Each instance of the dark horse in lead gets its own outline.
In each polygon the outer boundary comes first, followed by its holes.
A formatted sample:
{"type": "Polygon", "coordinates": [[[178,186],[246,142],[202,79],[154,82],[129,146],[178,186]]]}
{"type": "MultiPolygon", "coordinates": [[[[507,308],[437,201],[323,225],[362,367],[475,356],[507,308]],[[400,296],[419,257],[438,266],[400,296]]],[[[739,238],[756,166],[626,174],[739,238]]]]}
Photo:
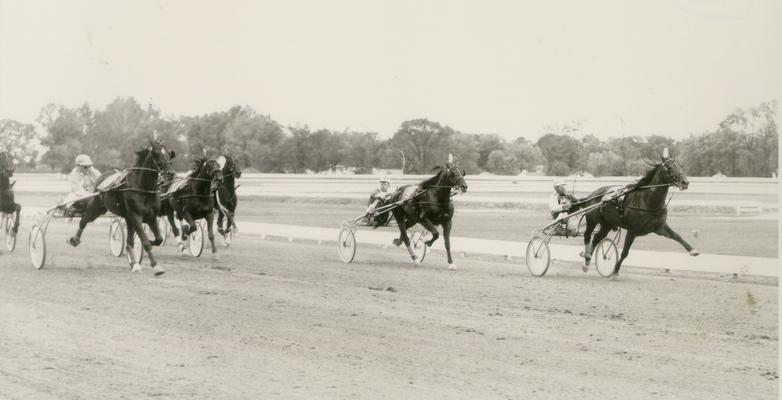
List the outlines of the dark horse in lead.
{"type": "Polygon", "coordinates": [[[701,254],[696,250],[667,224],[667,198],[669,186],[675,186],[681,190],[687,190],[689,183],[681,166],[672,158],[668,157],[668,152],[665,148],[660,162],[655,164],[641,179],[624,193],[617,196],[611,194],[617,187],[609,186],[599,188],[588,196],[589,201],[583,205],[587,207],[602,201],[604,204],[586,213],[586,228],[584,234],[585,252],[584,250],[585,263],[584,270],[586,271],[591,260],[593,250],[598,242],[607,236],[611,230],[622,228],[627,231],[621,256],[617,258],[613,273],[614,278],[618,275],[622,262],[627,256],[636,237],[653,233],[676,240],[693,256],[701,254]],[[592,237],[592,233],[599,223],[601,229],[592,237]],[[604,196],[615,197],[609,201],[604,196]]]}
{"type": "MultiPolygon", "coordinates": [[[[128,258],[132,271],[140,271],[140,266],[135,261],[133,248],[134,238],[134,232],[140,238],[144,250],[147,254],[155,276],[164,273],[163,268],[158,266],[157,262],[152,253],[151,247],[160,245],[163,241],[157,222],[157,217],[160,213],[160,180],[168,173],[173,170],[170,160],[175,157],[175,152],[167,150],[161,142],[150,140],[149,146],[136,152],[136,161],[133,167],[126,169],[127,174],[124,181],[120,186],[101,193],[95,198],[91,198],[80,220],[79,227],[75,235],[67,241],[73,246],[78,246],[83,231],[87,224],[109,211],[125,219],[127,228],[126,247],[128,258]],[[154,242],[150,242],[145,233],[143,227],[145,223],[150,227],[155,238],[154,242]]],[[[104,180],[116,172],[112,171],[101,174],[96,186],[100,186],[104,180]]]]}
{"type": "Polygon", "coordinates": [[[408,185],[400,187],[392,196],[389,203],[401,202],[399,206],[391,209],[401,236],[393,241],[397,247],[404,243],[413,261],[416,262],[416,256],[410,244],[410,240],[407,234],[407,229],[419,223],[432,234],[432,238],[424,244],[431,246],[440,236],[435,226],[441,225],[443,229],[443,234],[449,269],[455,269],[450,248],[450,234],[454,209],[451,199],[452,188],[458,188],[461,192],[466,192],[465,171],[449,157],[449,162],[443,166],[435,167],[436,175],[422,182],[418,185],[408,185]]]}

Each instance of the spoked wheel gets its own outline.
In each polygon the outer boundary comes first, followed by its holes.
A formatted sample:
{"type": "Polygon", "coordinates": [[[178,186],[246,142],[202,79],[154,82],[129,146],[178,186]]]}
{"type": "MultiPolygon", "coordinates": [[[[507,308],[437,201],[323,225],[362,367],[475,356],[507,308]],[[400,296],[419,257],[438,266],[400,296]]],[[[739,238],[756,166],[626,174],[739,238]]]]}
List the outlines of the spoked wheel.
{"type": "Polygon", "coordinates": [[[46,252],[45,231],[37,224],[32,226],[28,240],[28,250],[33,267],[40,270],[44,265],[46,260],[46,252]]]}
{"type": "Polygon", "coordinates": [[[125,250],[125,241],[126,230],[125,225],[122,219],[116,218],[111,221],[109,230],[110,250],[111,254],[115,257],[120,257],[124,254],[125,250]]]}
{"type": "Polygon", "coordinates": [[[418,263],[422,263],[427,253],[427,246],[425,242],[429,237],[429,232],[420,226],[419,228],[413,229],[409,236],[413,250],[416,256],[416,260],[418,263]]]}
{"type": "Polygon", "coordinates": [[[4,216],[5,244],[6,248],[9,252],[13,252],[15,248],[16,242],[16,233],[13,232],[13,226],[15,222],[15,218],[13,213],[11,214],[5,214],[4,216]]]}
{"type": "Polygon", "coordinates": [[[615,265],[618,259],[618,252],[615,243],[610,239],[604,237],[597,245],[594,251],[593,258],[594,263],[597,270],[600,275],[607,278],[612,276],[615,265]]]}
{"type": "Polygon", "coordinates": [[[355,235],[352,229],[347,226],[343,226],[339,234],[338,243],[338,251],[341,258],[343,262],[348,263],[352,262],[355,256],[356,252],[356,244],[355,235]]]}
{"type": "Polygon", "coordinates": [[[200,257],[203,250],[204,242],[203,228],[201,223],[199,221],[195,221],[196,230],[188,236],[188,247],[191,254],[195,257],[200,257]]]}
{"type": "Polygon", "coordinates": [[[550,253],[547,241],[545,239],[538,237],[533,237],[528,243],[525,258],[528,269],[533,276],[542,277],[547,271],[550,265],[550,253]]]}

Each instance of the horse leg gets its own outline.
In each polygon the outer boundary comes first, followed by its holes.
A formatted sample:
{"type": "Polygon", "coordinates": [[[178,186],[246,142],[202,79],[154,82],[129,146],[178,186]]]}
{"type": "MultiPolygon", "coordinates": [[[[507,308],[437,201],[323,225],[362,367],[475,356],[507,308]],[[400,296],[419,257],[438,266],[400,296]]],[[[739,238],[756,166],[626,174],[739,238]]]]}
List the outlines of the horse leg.
{"type": "Polygon", "coordinates": [[[84,230],[88,224],[94,221],[99,215],[97,211],[92,209],[92,207],[88,207],[85,212],[80,219],[79,223],[79,227],[76,232],[74,236],[70,237],[67,241],[71,246],[76,247],[80,244],[82,235],[84,230]]]}
{"type": "Polygon", "coordinates": [[[623,261],[629,254],[629,250],[633,243],[636,237],[635,233],[631,232],[632,231],[627,231],[622,252],[620,256],[615,265],[615,267],[612,275],[612,279],[617,280],[620,268],[623,261]]]}
{"type": "Polygon", "coordinates": [[[159,227],[157,218],[154,215],[148,218],[147,218],[145,222],[151,229],[155,239],[151,244],[153,246],[159,246],[162,244],[163,240],[159,227]]]}
{"type": "Polygon", "coordinates": [[[452,225],[452,220],[448,219],[448,220],[442,222],[443,233],[444,243],[446,249],[448,265],[448,269],[455,270],[457,266],[453,262],[450,246],[450,233],[452,225]]]}
{"type": "Polygon", "coordinates": [[[410,244],[409,238],[406,232],[407,228],[406,223],[403,216],[402,218],[397,218],[397,222],[398,228],[400,232],[400,238],[394,240],[394,245],[398,246],[402,243],[404,243],[413,262],[417,262],[417,257],[410,244]]]}
{"type": "Polygon", "coordinates": [[[584,233],[584,251],[580,254],[584,259],[584,264],[582,268],[586,273],[592,257],[591,252],[592,254],[591,242],[592,234],[597,224],[589,221],[587,218],[587,224],[584,233]]]}
{"type": "Polygon", "coordinates": [[[15,221],[11,231],[14,236],[18,233],[18,229],[20,224],[20,219],[21,205],[17,203],[14,204],[15,212],[15,221]]]}
{"type": "Polygon", "coordinates": [[[438,239],[439,235],[439,234],[436,228],[432,222],[426,218],[425,218],[418,222],[432,234],[432,238],[424,243],[429,247],[438,239]]]}
{"type": "Polygon", "coordinates": [[[219,261],[219,256],[217,252],[217,248],[215,242],[214,234],[213,229],[213,215],[211,212],[206,215],[207,227],[207,231],[208,237],[210,241],[212,249],[212,259],[215,261],[219,261]]]}
{"type": "MultiPolygon", "coordinates": [[[[149,259],[150,265],[153,269],[154,275],[160,275],[165,272],[162,267],[158,267],[157,262],[152,252],[152,246],[149,240],[144,233],[143,225],[144,223],[141,216],[131,213],[126,218],[126,222],[129,227],[128,238],[129,245],[131,246],[128,250],[130,255],[132,248],[132,242],[133,238],[132,231],[135,231],[141,241],[142,246],[149,259]]],[[[140,270],[140,265],[136,264],[132,266],[132,270],[136,271],[140,270]]]]}
{"type": "Polygon", "coordinates": [[[224,215],[223,211],[220,209],[218,209],[217,214],[217,222],[216,224],[218,233],[222,235],[224,237],[227,231],[227,230],[222,227],[223,223],[224,215]]]}
{"type": "Polygon", "coordinates": [[[662,226],[658,228],[655,232],[657,234],[674,240],[681,244],[688,252],[692,256],[697,256],[700,254],[698,250],[695,249],[687,242],[677,233],[665,222],[662,226]]]}

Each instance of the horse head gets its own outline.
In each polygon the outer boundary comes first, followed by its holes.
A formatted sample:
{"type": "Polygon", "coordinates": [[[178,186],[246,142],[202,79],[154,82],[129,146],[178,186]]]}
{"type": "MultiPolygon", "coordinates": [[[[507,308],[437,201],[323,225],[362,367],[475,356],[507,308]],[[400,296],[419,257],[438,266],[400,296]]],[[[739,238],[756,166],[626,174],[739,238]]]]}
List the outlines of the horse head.
{"type": "Polygon", "coordinates": [[[660,172],[660,178],[662,179],[662,183],[672,184],[681,190],[687,190],[689,183],[688,178],[684,175],[684,171],[681,165],[675,160],[669,156],[667,147],[665,148],[661,157],[661,161],[658,165],[660,172]]]}
{"type": "Polygon", "coordinates": [[[438,181],[442,184],[451,187],[457,187],[460,192],[467,192],[468,187],[464,178],[466,174],[465,170],[455,162],[450,161],[443,166],[438,166],[434,169],[438,171],[439,178],[438,181]]]}
{"type": "Polygon", "coordinates": [[[223,181],[223,175],[222,168],[220,164],[217,160],[213,159],[209,159],[203,163],[201,170],[201,177],[209,179],[213,188],[219,187],[223,181]]]}

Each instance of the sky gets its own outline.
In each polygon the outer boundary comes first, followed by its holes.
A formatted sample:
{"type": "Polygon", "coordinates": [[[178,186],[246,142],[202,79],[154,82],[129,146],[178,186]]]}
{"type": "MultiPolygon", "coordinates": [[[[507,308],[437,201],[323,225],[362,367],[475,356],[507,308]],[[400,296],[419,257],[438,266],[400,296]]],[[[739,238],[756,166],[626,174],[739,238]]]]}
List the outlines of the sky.
{"type": "Polygon", "coordinates": [[[247,105],[287,126],[307,125],[313,129],[372,131],[389,138],[404,120],[425,117],[466,133],[495,133],[509,139],[521,136],[534,140],[549,126],[558,126],[573,120],[584,120],[584,132],[601,137],[660,134],[679,139],[713,129],[731,111],[782,97],[781,2],[771,0],[543,1],[326,0],[222,1],[0,0],[0,117],[32,123],[43,105],[53,102],[74,108],[86,102],[99,110],[118,97],[133,97],[143,104],[152,103],[169,115],[195,115],[226,110],[234,105],[247,105]]]}

